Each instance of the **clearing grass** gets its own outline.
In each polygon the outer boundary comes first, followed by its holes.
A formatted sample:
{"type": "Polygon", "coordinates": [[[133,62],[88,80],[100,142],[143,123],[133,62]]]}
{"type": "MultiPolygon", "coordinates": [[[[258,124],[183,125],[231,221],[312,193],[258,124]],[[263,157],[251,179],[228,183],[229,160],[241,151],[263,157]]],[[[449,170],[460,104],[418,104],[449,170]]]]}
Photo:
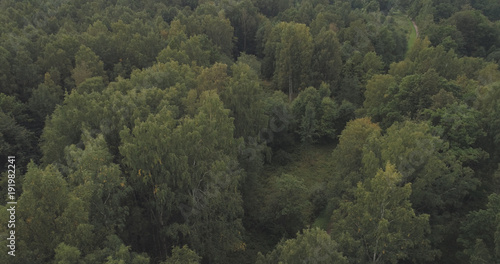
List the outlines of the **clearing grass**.
{"type": "Polygon", "coordinates": [[[407,51],[411,50],[418,36],[418,34],[415,27],[414,26],[412,21],[408,19],[411,27],[411,30],[409,36],[407,37],[408,41],[407,45],[407,51]]]}
{"type": "Polygon", "coordinates": [[[332,212],[327,206],[322,212],[316,219],[312,225],[313,229],[315,227],[317,227],[324,230],[328,230],[328,226],[331,216],[332,212]]]}
{"type": "MultiPolygon", "coordinates": [[[[333,170],[331,163],[332,152],[336,144],[322,144],[324,145],[303,146],[296,150],[292,155],[293,162],[288,163],[287,165],[281,166],[272,165],[265,168],[265,177],[279,176],[284,173],[293,175],[299,177],[303,180],[304,184],[310,191],[318,187],[318,185],[325,185],[333,170]]],[[[312,227],[318,227],[322,229],[327,230],[328,225],[332,212],[329,208],[325,208],[318,216],[316,216],[312,224],[312,227]]]]}
{"type": "Polygon", "coordinates": [[[278,176],[283,173],[295,175],[303,180],[306,187],[310,188],[314,186],[315,184],[325,182],[326,179],[331,173],[332,168],[331,163],[331,155],[335,145],[331,144],[325,144],[321,145],[302,146],[292,154],[293,162],[289,162],[287,165],[281,166],[274,165],[265,167],[265,174],[269,176],[273,175],[278,176]]]}
{"type": "Polygon", "coordinates": [[[398,11],[391,14],[394,20],[398,27],[403,29],[406,33],[407,41],[407,51],[409,51],[413,46],[417,37],[417,33],[410,18],[406,15],[398,11]]]}

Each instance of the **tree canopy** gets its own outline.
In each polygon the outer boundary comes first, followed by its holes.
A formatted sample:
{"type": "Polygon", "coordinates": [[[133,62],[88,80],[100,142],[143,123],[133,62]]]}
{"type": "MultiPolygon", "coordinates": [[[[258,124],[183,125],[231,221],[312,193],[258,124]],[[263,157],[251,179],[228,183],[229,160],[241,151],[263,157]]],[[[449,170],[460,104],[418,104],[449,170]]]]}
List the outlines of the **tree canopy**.
{"type": "MultiPolygon", "coordinates": [[[[0,208],[0,237],[6,238],[15,230],[16,258],[0,253],[0,263],[150,264],[169,263],[493,263],[500,257],[498,200],[500,179],[500,5],[498,1],[432,0],[268,0],[215,0],[23,1],[5,0],[0,3],[0,127],[0,193],[9,194],[15,189],[15,199],[5,196],[0,208]],[[10,225],[12,200],[16,201],[16,226],[10,225]]],[[[10,240],[2,239],[0,244],[5,250],[10,240]]]]}

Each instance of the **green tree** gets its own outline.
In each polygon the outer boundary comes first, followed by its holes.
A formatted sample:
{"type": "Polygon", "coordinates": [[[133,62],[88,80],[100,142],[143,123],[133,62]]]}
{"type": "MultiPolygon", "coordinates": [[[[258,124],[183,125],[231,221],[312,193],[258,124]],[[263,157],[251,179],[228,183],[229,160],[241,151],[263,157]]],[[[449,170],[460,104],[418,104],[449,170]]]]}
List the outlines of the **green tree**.
{"type": "Polygon", "coordinates": [[[285,236],[291,236],[298,230],[302,229],[309,222],[312,211],[312,205],[307,198],[308,194],[308,191],[304,184],[303,180],[294,175],[286,174],[282,174],[282,175],[271,180],[269,193],[266,199],[268,201],[264,210],[263,220],[269,223],[271,230],[274,234],[285,234],[285,236]]]}
{"type": "Polygon", "coordinates": [[[104,71],[104,64],[94,52],[89,48],[83,45],[79,49],[75,56],[75,67],[72,71],[72,77],[75,82],[76,87],[87,79],[91,77],[95,77],[99,76],[103,78],[107,79],[107,76],[104,71]]]}
{"type": "Polygon", "coordinates": [[[460,235],[458,241],[464,246],[463,254],[469,259],[471,263],[497,263],[500,255],[500,245],[499,247],[500,230],[499,220],[500,214],[500,195],[496,194],[491,194],[488,198],[488,202],[485,209],[470,212],[460,227],[460,235]]]}
{"type": "Polygon", "coordinates": [[[255,36],[258,28],[258,9],[254,5],[253,1],[246,0],[244,1],[238,1],[230,2],[230,6],[226,8],[226,12],[227,16],[231,22],[231,25],[235,28],[234,32],[237,39],[237,43],[238,51],[242,51],[251,54],[255,54],[256,44],[255,36]]]}
{"type": "Polygon", "coordinates": [[[84,124],[91,129],[98,128],[100,123],[103,119],[102,104],[104,101],[100,95],[96,93],[86,94],[82,94],[77,91],[73,91],[70,95],[66,96],[65,100],[61,106],[56,108],[50,119],[47,120],[44,130],[41,136],[41,142],[40,146],[43,155],[42,162],[47,165],[53,163],[64,164],[64,148],[69,145],[79,143],[84,124]]]}
{"type": "Polygon", "coordinates": [[[200,263],[201,257],[200,257],[192,250],[186,245],[185,244],[182,248],[178,247],[174,247],[172,250],[172,256],[168,258],[166,258],[168,259],[160,264],[196,264],[200,263]]]}
{"type": "Polygon", "coordinates": [[[148,264],[150,263],[150,259],[142,254],[138,254],[134,252],[130,252],[130,247],[121,244],[118,248],[114,250],[114,252],[107,257],[106,260],[105,264],[148,264]]]}
{"type": "Polygon", "coordinates": [[[461,73],[461,68],[460,61],[453,50],[446,51],[443,45],[439,45],[436,47],[431,47],[429,39],[427,37],[423,39],[416,39],[411,49],[407,52],[405,60],[396,63],[392,63],[389,70],[389,74],[394,76],[398,80],[408,75],[417,74],[423,74],[430,71],[432,69],[438,73],[441,76],[448,79],[455,79],[461,73]]]}
{"type": "Polygon", "coordinates": [[[316,114],[314,105],[310,102],[306,105],[305,111],[300,124],[300,128],[299,133],[301,137],[301,141],[307,143],[312,143],[316,140],[313,139],[318,136],[317,129],[318,131],[318,123],[316,119],[316,114]]]}
{"type": "Polygon", "coordinates": [[[341,43],[348,42],[354,47],[354,49],[364,54],[374,49],[371,39],[374,39],[375,33],[376,35],[376,30],[373,25],[368,24],[364,19],[360,17],[350,22],[349,26],[343,29],[339,33],[339,40],[341,43]]]}
{"type": "Polygon", "coordinates": [[[54,110],[58,104],[62,103],[63,99],[63,90],[60,86],[56,85],[52,79],[50,74],[46,72],[45,77],[45,81],[32,91],[32,95],[28,102],[28,106],[31,112],[35,116],[37,123],[37,125],[40,130],[43,128],[45,120],[54,110]]]}
{"type": "MultiPolygon", "coordinates": [[[[126,181],[119,168],[118,164],[113,163],[114,158],[109,152],[104,136],[100,134],[93,138],[87,130],[84,130],[82,137],[84,147],[80,148],[75,145],[72,145],[65,148],[66,160],[67,167],[65,169],[68,173],[67,180],[73,191],[81,199],[86,202],[88,206],[86,209],[89,215],[89,221],[93,226],[94,238],[99,244],[109,236],[123,231],[128,213],[128,208],[123,203],[130,192],[131,188],[126,181]]],[[[79,249],[87,253],[95,246],[90,245],[85,245],[86,247],[80,246],[79,249]]]]}
{"type": "Polygon", "coordinates": [[[312,54],[313,50],[312,37],[307,26],[303,24],[281,22],[273,28],[272,35],[278,36],[277,43],[274,43],[269,40],[266,44],[266,50],[268,45],[271,46],[270,49],[274,49],[276,64],[274,71],[274,80],[278,89],[288,92],[290,102],[293,97],[293,93],[298,90],[307,86],[309,82],[309,77],[312,54]]]}
{"type": "Polygon", "coordinates": [[[314,36],[314,45],[312,57],[312,69],[313,75],[312,79],[317,86],[322,82],[326,82],[333,87],[337,87],[339,83],[340,74],[342,66],[342,62],[340,54],[340,44],[334,31],[322,29],[318,34],[314,36]]]}
{"type": "Polygon", "coordinates": [[[474,247],[473,252],[470,257],[470,263],[479,264],[494,263],[490,253],[481,239],[477,239],[474,247]]]}
{"type": "Polygon", "coordinates": [[[225,18],[224,12],[220,12],[217,14],[193,14],[188,17],[184,16],[179,16],[181,23],[186,26],[186,32],[188,36],[199,34],[205,34],[208,38],[219,50],[221,54],[225,54],[227,56],[231,56],[233,52],[234,42],[233,44],[234,29],[229,19],[225,18]]]}
{"type": "Polygon", "coordinates": [[[234,129],[233,120],[229,116],[229,110],[223,108],[222,102],[214,92],[208,91],[201,94],[199,110],[194,117],[185,117],[177,124],[170,111],[163,107],[157,114],[150,114],[145,121],[137,123],[133,130],[125,129],[120,133],[123,143],[119,150],[124,158],[123,163],[126,167],[135,187],[135,194],[142,198],[142,204],[146,209],[146,216],[152,218],[152,236],[155,242],[155,255],[166,257],[167,248],[171,246],[171,239],[183,239],[210,261],[222,262],[226,252],[240,247],[241,217],[242,212],[241,197],[237,189],[241,174],[237,169],[236,157],[237,143],[233,137],[234,129]],[[145,149],[149,150],[144,154],[145,149]]]}
{"type": "Polygon", "coordinates": [[[319,92],[315,87],[309,87],[299,94],[297,98],[293,101],[292,106],[292,110],[294,115],[297,120],[297,130],[302,142],[306,142],[311,143],[315,141],[319,134],[317,132],[319,128],[318,126],[318,122],[320,115],[319,111],[321,106],[321,102],[322,98],[319,92]]]}
{"type": "Polygon", "coordinates": [[[16,162],[21,169],[18,171],[23,172],[30,159],[37,159],[36,147],[36,139],[34,133],[27,128],[31,121],[26,108],[26,105],[22,103],[13,96],[8,96],[0,92],[0,158],[2,159],[1,164],[7,164],[7,156],[16,156],[16,162]]]}
{"type": "Polygon", "coordinates": [[[331,140],[336,140],[338,133],[340,127],[337,124],[340,111],[339,107],[336,102],[329,97],[324,97],[321,103],[321,111],[322,113],[321,118],[319,121],[319,131],[320,135],[325,137],[331,140]]]}
{"type": "Polygon", "coordinates": [[[428,113],[430,115],[429,119],[434,127],[435,126],[441,138],[446,139],[450,145],[450,149],[455,152],[459,152],[460,160],[466,164],[475,163],[485,157],[485,151],[479,148],[478,144],[486,135],[481,122],[481,113],[478,111],[462,103],[456,102],[445,107],[440,108],[436,110],[429,110],[428,113]]]}
{"type": "Polygon", "coordinates": [[[255,137],[261,130],[267,126],[268,118],[265,113],[264,102],[265,93],[260,83],[258,75],[250,66],[244,63],[237,63],[231,66],[232,76],[227,85],[221,92],[221,98],[227,108],[231,110],[231,116],[234,117],[235,129],[235,137],[237,138],[241,136],[248,141],[248,137],[255,137]]]}
{"type": "MultiPolygon", "coordinates": [[[[39,65],[42,73],[50,72],[52,68],[60,74],[60,78],[55,83],[68,88],[72,88],[74,84],[72,83],[70,70],[73,68],[74,59],[80,45],[78,40],[74,35],[64,34],[62,32],[55,35],[51,36],[51,41],[44,46],[36,63],[39,65]]],[[[57,77],[56,75],[51,77],[57,77]]]]}
{"type": "Polygon", "coordinates": [[[496,162],[500,156],[500,154],[498,151],[498,147],[500,144],[500,133],[498,133],[500,126],[500,120],[498,117],[498,113],[500,113],[500,82],[497,81],[487,85],[477,90],[478,94],[478,98],[476,102],[478,108],[481,112],[484,119],[485,124],[485,129],[487,134],[488,142],[493,142],[494,144],[489,143],[481,144],[481,147],[488,152],[496,162]]]}
{"type": "Polygon", "coordinates": [[[464,49],[461,53],[470,56],[481,57],[485,56],[487,51],[494,45],[498,45],[497,30],[487,18],[478,10],[464,10],[455,13],[445,22],[456,27],[463,37],[464,45],[464,49]],[[480,30],[476,29],[480,28],[480,30]]]}
{"type": "Polygon", "coordinates": [[[399,61],[403,60],[406,52],[407,46],[407,40],[405,34],[400,30],[394,27],[389,26],[385,26],[377,32],[377,35],[374,41],[374,46],[376,54],[380,55],[386,67],[390,65],[390,63],[399,61]]]}
{"type": "Polygon", "coordinates": [[[449,144],[437,136],[431,134],[433,128],[424,123],[405,122],[395,124],[389,128],[384,136],[378,140],[373,139],[371,147],[365,149],[365,167],[368,163],[368,157],[373,155],[380,157],[378,165],[388,162],[394,163],[403,177],[403,182],[412,182],[413,190],[411,200],[415,208],[419,208],[419,212],[429,213],[437,216],[439,212],[447,208],[452,211],[462,205],[465,197],[470,191],[474,190],[479,183],[471,168],[465,166],[459,153],[449,149],[449,144]]]}
{"type": "Polygon", "coordinates": [[[55,256],[54,263],[59,264],[77,264],[82,263],[78,260],[80,260],[81,254],[80,250],[78,250],[78,248],[66,245],[63,241],[55,249],[55,256]]]}
{"type": "Polygon", "coordinates": [[[83,81],[77,85],[76,89],[81,93],[83,93],[102,92],[105,88],[105,83],[103,77],[99,76],[97,77],[93,77],[87,78],[83,81]]]}
{"type": "Polygon", "coordinates": [[[15,91],[15,86],[16,88],[15,82],[11,73],[11,54],[8,50],[3,47],[0,46],[0,73],[1,71],[0,78],[0,88],[1,86],[0,92],[5,94],[8,95],[13,95],[15,91]]]}
{"type": "Polygon", "coordinates": [[[391,75],[374,75],[367,83],[365,93],[365,100],[363,103],[363,108],[358,111],[372,118],[375,122],[379,122],[383,120],[385,112],[384,109],[389,102],[389,95],[392,90],[396,89],[397,84],[394,77],[391,75]]]}
{"type": "Polygon", "coordinates": [[[352,263],[396,263],[403,260],[408,260],[414,262],[421,260],[431,261],[434,257],[434,253],[430,248],[430,242],[426,236],[430,232],[429,223],[429,215],[416,215],[410,204],[411,184],[400,185],[402,175],[396,170],[394,165],[387,163],[385,170],[379,170],[374,178],[368,179],[363,183],[359,183],[354,194],[354,200],[342,202],[339,209],[335,210],[332,217],[332,236],[338,239],[340,248],[352,263]]]}
{"type": "Polygon", "coordinates": [[[367,118],[363,118],[350,121],[342,132],[339,138],[339,143],[332,153],[332,165],[335,169],[331,179],[329,182],[329,188],[338,196],[332,198],[339,201],[342,197],[342,194],[348,190],[356,186],[357,183],[363,181],[364,177],[361,170],[363,166],[362,159],[362,155],[364,147],[369,138],[374,137],[376,138],[380,136],[381,130],[379,126],[373,123],[367,118]]]}
{"type": "Polygon", "coordinates": [[[375,74],[381,73],[383,66],[382,59],[373,52],[369,52],[364,55],[357,51],[355,51],[352,56],[348,58],[342,69],[342,81],[338,90],[333,93],[338,99],[346,100],[356,105],[361,106],[364,99],[364,87],[368,79],[375,74]]]}
{"type": "Polygon", "coordinates": [[[331,237],[327,232],[318,228],[311,229],[305,229],[301,232],[298,232],[296,238],[280,241],[273,250],[264,256],[259,252],[256,264],[275,263],[288,263],[292,264],[299,263],[337,263],[342,264],[349,263],[339,250],[339,246],[331,237]]]}
{"type": "Polygon", "coordinates": [[[375,118],[374,121],[380,121],[383,127],[387,127],[396,121],[402,121],[406,118],[417,119],[429,108],[433,105],[433,97],[441,91],[454,91],[453,85],[438,74],[433,68],[422,74],[409,75],[401,79],[399,85],[394,77],[390,76],[383,77],[377,76],[371,80],[367,86],[366,95],[375,97],[365,99],[365,110],[360,110],[361,114],[364,111],[375,118]]]}
{"type": "Polygon", "coordinates": [[[92,227],[89,223],[88,214],[85,209],[86,203],[70,192],[67,182],[63,178],[61,174],[56,170],[54,166],[48,166],[42,170],[31,162],[28,167],[28,171],[24,177],[23,192],[18,201],[19,207],[17,211],[19,218],[17,222],[19,233],[19,244],[26,248],[19,257],[25,262],[34,263],[45,263],[54,257],[54,250],[61,242],[65,242],[73,247],[82,244],[91,244],[93,240],[92,227]]]}

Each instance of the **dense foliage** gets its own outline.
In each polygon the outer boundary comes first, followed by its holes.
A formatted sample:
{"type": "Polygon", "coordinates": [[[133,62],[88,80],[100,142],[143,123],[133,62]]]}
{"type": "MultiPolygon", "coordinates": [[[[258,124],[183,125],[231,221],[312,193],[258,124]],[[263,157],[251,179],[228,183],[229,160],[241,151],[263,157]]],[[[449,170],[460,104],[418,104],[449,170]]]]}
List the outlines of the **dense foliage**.
{"type": "MultiPolygon", "coordinates": [[[[0,263],[138,264],[143,263],[500,263],[500,1],[439,0],[167,0],[17,1],[0,1],[0,164],[7,169],[7,156],[16,155],[17,210],[16,215],[16,257],[0,253],[0,263]]],[[[9,213],[6,197],[0,208],[0,247],[6,251],[9,213]]],[[[7,193],[7,171],[2,169],[1,194],[7,193]]]]}

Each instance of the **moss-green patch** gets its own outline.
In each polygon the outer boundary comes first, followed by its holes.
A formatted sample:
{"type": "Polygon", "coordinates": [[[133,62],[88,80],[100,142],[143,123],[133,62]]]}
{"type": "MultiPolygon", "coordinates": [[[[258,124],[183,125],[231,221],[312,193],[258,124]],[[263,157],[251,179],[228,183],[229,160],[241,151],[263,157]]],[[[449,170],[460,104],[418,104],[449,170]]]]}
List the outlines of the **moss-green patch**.
{"type": "Polygon", "coordinates": [[[331,154],[334,148],[334,144],[325,144],[323,145],[309,145],[298,148],[292,155],[292,159],[293,161],[283,166],[271,165],[266,167],[264,173],[268,176],[278,176],[284,173],[291,174],[301,178],[306,186],[309,188],[313,187],[316,183],[320,183],[325,181],[331,173],[331,154]]]}
{"type": "Polygon", "coordinates": [[[407,38],[408,40],[407,47],[407,51],[411,50],[417,38],[417,33],[415,29],[411,20],[409,19],[408,18],[408,22],[409,24],[411,29],[410,30],[407,38]]]}
{"type": "Polygon", "coordinates": [[[331,217],[331,212],[327,212],[327,208],[325,208],[318,217],[317,217],[312,225],[312,227],[316,227],[326,230],[328,229],[328,225],[331,217]]]}
{"type": "MultiPolygon", "coordinates": [[[[319,187],[326,186],[328,180],[332,174],[331,157],[335,144],[319,144],[317,145],[312,145],[302,146],[296,149],[294,153],[291,155],[292,161],[285,165],[284,166],[274,165],[265,166],[264,173],[264,177],[267,179],[274,177],[278,177],[284,173],[296,176],[302,179],[305,185],[311,193],[319,187]]],[[[331,212],[326,212],[329,211],[325,209],[318,215],[314,215],[312,221],[312,226],[316,226],[326,230],[327,228],[331,212]]]]}
{"type": "Polygon", "coordinates": [[[411,19],[406,15],[400,12],[395,12],[391,14],[393,18],[398,27],[403,29],[406,33],[407,41],[407,51],[409,51],[413,46],[417,37],[417,34],[415,29],[413,26],[411,19]]]}

